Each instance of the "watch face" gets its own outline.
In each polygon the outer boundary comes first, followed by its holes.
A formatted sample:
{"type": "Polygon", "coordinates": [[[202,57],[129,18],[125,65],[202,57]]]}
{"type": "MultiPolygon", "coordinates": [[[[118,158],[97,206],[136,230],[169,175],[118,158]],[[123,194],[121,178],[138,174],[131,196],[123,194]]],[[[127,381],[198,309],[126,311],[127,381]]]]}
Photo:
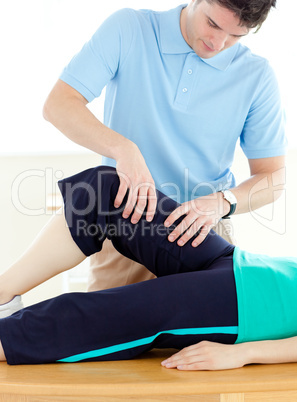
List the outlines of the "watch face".
{"type": "Polygon", "coordinates": [[[224,198],[229,202],[230,202],[231,206],[233,204],[237,204],[237,200],[234,194],[229,190],[224,190],[226,191],[223,191],[224,198]]]}

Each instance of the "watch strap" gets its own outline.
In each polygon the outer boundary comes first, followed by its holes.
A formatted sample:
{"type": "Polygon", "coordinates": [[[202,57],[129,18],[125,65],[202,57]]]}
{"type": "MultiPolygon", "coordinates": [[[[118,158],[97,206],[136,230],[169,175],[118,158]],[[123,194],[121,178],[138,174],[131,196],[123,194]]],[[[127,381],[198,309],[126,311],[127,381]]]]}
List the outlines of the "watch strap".
{"type": "Polygon", "coordinates": [[[229,190],[225,190],[221,191],[225,200],[230,204],[230,210],[227,214],[222,217],[222,219],[226,219],[228,218],[235,213],[236,208],[237,204],[237,200],[233,193],[229,190]]]}
{"type": "Polygon", "coordinates": [[[222,219],[229,219],[230,216],[233,215],[236,209],[236,204],[230,204],[230,209],[229,213],[223,216],[222,219]]]}

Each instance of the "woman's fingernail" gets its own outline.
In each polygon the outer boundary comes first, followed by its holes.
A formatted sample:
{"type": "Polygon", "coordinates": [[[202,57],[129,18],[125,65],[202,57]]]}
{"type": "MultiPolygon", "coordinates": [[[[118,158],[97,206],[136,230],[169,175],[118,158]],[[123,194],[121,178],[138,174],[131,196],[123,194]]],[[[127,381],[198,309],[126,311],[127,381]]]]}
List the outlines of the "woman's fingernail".
{"type": "Polygon", "coordinates": [[[165,227],[169,227],[170,226],[169,222],[165,222],[164,225],[165,227]]]}
{"type": "Polygon", "coordinates": [[[185,245],[184,244],[184,242],[180,240],[179,242],[178,240],[178,245],[181,246],[185,245]]]}
{"type": "Polygon", "coordinates": [[[169,237],[169,241],[174,241],[175,237],[174,235],[170,235],[169,237]]]}

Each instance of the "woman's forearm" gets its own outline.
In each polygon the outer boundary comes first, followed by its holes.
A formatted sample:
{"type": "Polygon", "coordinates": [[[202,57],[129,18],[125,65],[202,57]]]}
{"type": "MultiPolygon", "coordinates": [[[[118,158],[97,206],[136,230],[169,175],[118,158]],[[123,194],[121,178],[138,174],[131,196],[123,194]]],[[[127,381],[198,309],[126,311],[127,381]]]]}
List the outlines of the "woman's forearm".
{"type": "Polygon", "coordinates": [[[297,362],[297,337],[290,338],[277,340],[262,341],[254,342],[250,342],[242,344],[246,363],[245,364],[257,363],[266,364],[280,363],[293,362],[297,362]]]}
{"type": "Polygon", "coordinates": [[[256,363],[267,364],[293,362],[297,362],[297,337],[287,339],[268,341],[259,341],[234,344],[224,344],[213,342],[203,341],[183,349],[161,363],[165,368],[176,368],[180,370],[218,370],[239,368],[249,364],[256,363]]]}

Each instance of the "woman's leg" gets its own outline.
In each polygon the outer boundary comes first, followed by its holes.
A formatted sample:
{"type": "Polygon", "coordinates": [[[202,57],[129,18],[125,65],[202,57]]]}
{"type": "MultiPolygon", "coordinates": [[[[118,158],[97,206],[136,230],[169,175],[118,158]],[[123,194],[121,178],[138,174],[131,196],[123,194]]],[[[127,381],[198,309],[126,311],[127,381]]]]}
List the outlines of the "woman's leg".
{"type": "Polygon", "coordinates": [[[22,294],[57,274],[73,267],[82,261],[86,256],[101,250],[104,239],[108,236],[120,252],[129,258],[141,263],[158,276],[207,268],[216,259],[231,252],[234,248],[213,232],[197,249],[193,248],[190,243],[181,248],[176,243],[170,243],[167,239],[168,234],[172,228],[166,229],[163,224],[166,217],[178,204],[158,191],[158,208],[153,222],[149,223],[143,218],[135,225],[120,216],[123,208],[117,209],[112,205],[120,182],[114,168],[100,167],[86,171],[60,182],[60,186],[65,202],[66,225],[64,214],[58,214],[53,217],[23,256],[0,277],[0,304],[8,303],[15,295],[22,294]]]}
{"type": "Polygon", "coordinates": [[[59,183],[65,205],[65,214],[69,229],[74,240],[85,255],[91,255],[101,250],[104,241],[106,237],[110,239],[117,250],[125,256],[143,265],[157,276],[207,269],[214,261],[222,256],[232,254],[234,246],[224,240],[212,230],[208,236],[198,248],[191,247],[191,241],[182,247],[168,241],[167,237],[174,227],[166,228],[163,224],[167,216],[179,205],[173,200],[158,191],[157,192],[158,201],[156,213],[152,222],[147,222],[144,215],[138,223],[134,225],[127,219],[121,218],[126,199],[118,210],[113,205],[119,184],[119,179],[114,168],[102,166],[101,167],[87,170],[64,180],[59,183]]]}
{"type": "Polygon", "coordinates": [[[17,262],[16,262],[5,272],[0,277],[0,305],[9,302],[14,296],[22,294],[41,283],[54,276],[77,265],[86,258],[73,240],[67,227],[66,221],[63,213],[59,213],[52,217],[33,243],[17,262]]]}
{"type": "Polygon", "coordinates": [[[6,357],[4,353],[3,347],[1,341],[0,342],[0,361],[5,361],[6,359],[6,357]]]}
{"type": "MultiPolygon", "coordinates": [[[[167,241],[168,230],[162,225],[167,215],[177,206],[174,202],[160,193],[157,213],[152,225],[142,219],[142,224],[134,225],[121,217],[121,211],[113,208],[113,200],[118,187],[118,179],[113,169],[98,168],[90,170],[60,183],[65,202],[65,214],[74,243],[66,230],[61,240],[68,235],[69,247],[62,247],[69,268],[69,255],[74,251],[73,264],[85,256],[101,249],[104,238],[109,237],[123,254],[144,263],[153,271],[164,278],[125,287],[98,292],[80,294],[72,293],[24,309],[7,318],[0,320],[0,338],[9,364],[36,363],[57,361],[112,360],[132,358],[153,347],[183,347],[204,339],[228,343],[236,341],[237,325],[236,295],[232,264],[231,247],[214,234],[203,242],[204,246],[189,249],[189,257],[177,246],[167,241]],[[178,275],[169,275],[178,272],[188,272],[178,275]],[[206,271],[194,272],[205,267],[206,271]]],[[[54,273],[50,254],[49,272],[53,274],[66,268],[60,260],[56,261],[58,267],[54,273]]],[[[43,242],[56,233],[47,232],[43,242]]],[[[62,230],[61,221],[56,229],[62,230]]],[[[45,276],[38,279],[44,280],[45,276]]]]}
{"type": "Polygon", "coordinates": [[[234,343],[237,337],[237,306],[232,257],[230,256],[217,261],[218,269],[170,275],[137,284],[97,292],[81,293],[69,293],[24,309],[7,318],[0,320],[0,338],[9,364],[25,364],[44,363],[60,361],[67,362],[131,359],[152,348],[175,348],[180,349],[203,340],[225,343],[234,343]]]}

